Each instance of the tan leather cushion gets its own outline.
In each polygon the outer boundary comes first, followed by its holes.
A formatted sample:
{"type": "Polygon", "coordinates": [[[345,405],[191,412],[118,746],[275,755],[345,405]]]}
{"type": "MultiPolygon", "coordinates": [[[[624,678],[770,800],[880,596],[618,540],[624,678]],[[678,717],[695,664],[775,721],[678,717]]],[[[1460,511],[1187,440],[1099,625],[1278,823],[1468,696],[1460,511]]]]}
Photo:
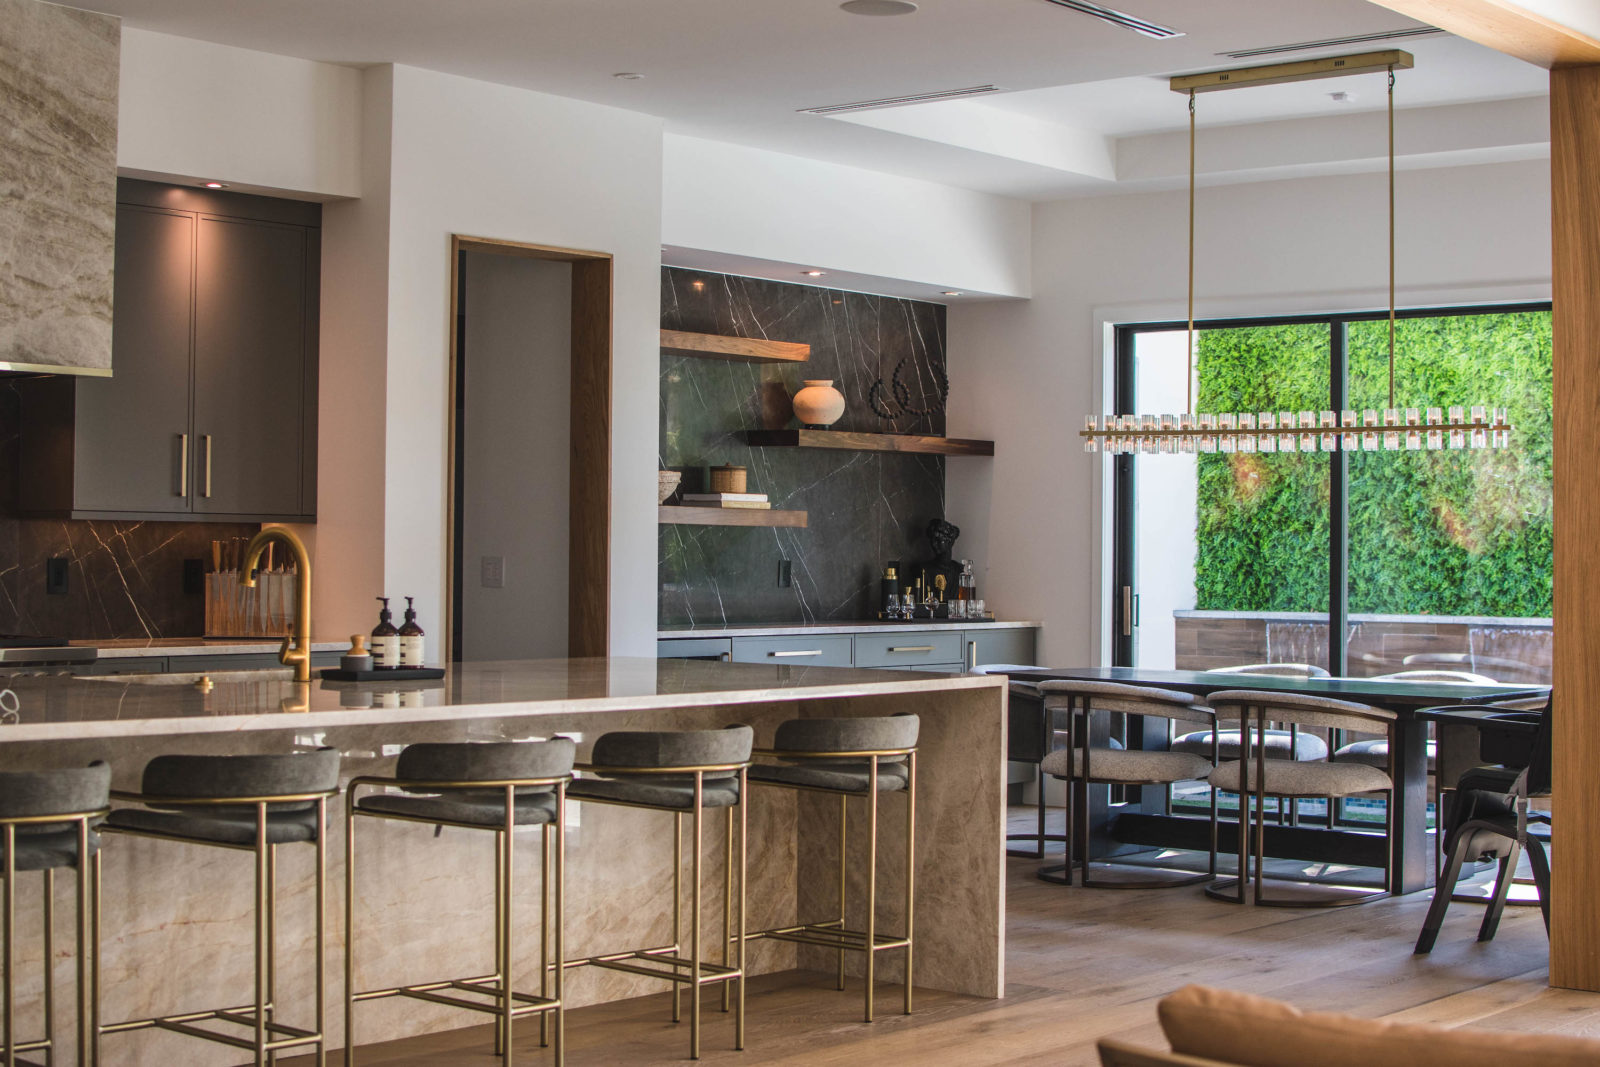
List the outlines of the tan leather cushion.
{"type": "Polygon", "coordinates": [[[1286,1003],[1192,984],[1161,1000],[1157,1010],[1172,1051],[1248,1067],[1539,1067],[1591,1067],[1600,1062],[1600,1041],[1561,1036],[1385,1022],[1329,1013],[1301,1011],[1286,1003]]]}

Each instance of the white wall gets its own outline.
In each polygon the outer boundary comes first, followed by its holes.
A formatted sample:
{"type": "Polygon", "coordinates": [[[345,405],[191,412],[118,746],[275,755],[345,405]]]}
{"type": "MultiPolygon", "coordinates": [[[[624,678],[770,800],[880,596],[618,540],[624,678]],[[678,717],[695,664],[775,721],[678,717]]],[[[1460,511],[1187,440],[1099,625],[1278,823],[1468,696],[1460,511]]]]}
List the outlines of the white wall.
{"type": "MultiPolygon", "coordinates": [[[[1104,601],[1101,586],[1102,457],[1083,454],[1077,432],[1085,414],[1105,410],[1105,323],[1180,319],[1184,311],[1186,195],[1176,192],[1046,203],[1034,208],[1032,301],[953,306],[949,318],[951,436],[994,437],[997,453],[992,463],[954,460],[947,467],[948,516],[963,529],[962,554],[981,561],[980,588],[999,613],[1045,621],[1040,653],[1045,663],[1083,662],[1098,656],[1104,601]]],[[[1384,179],[1380,174],[1225,186],[1200,190],[1198,218],[1199,317],[1360,309],[1383,306],[1386,272],[1384,179]]],[[[1535,161],[1402,173],[1398,184],[1400,302],[1414,306],[1550,296],[1549,165],[1535,161]]]]}
{"type": "Polygon", "coordinates": [[[386,421],[376,447],[383,448],[385,556],[384,586],[391,595],[416,595],[425,629],[437,630],[445,597],[446,496],[450,239],[455,233],[608,253],[614,257],[610,652],[614,655],[654,655],[657,518],[655,488],[658,424],[661,123],[639,114],[397,65],[394,77],[386,421]]]}
{"type": "Polygon", "coordinates": [[[568,588],[571,323],[571,264],[483,253],[466,254],[463,523],[462,658],[474,661],[565,657],[568,638],[568,588]],[[503,586],[490,588],[481,581],[481,559],[488,555],[504,560],[503,586]]]}
{"type": "Polygon", "coordinates": [[[120,84],[118,162],[121,173],[164,180],[216,179],[245,190],[270,190],[313,198],[361,196],[360,137],[362,72],[354,68],[287,57],[124,27],[120,84]]]}
{"type": "Polygon", "coordinates": [[[664,150],[662,242],[669,245],[924,284],[932,291],[948,289],[1002,296],[1026,296],[1029,292],[1030,205],[1023,201],[738,145],[668,134],[664,150]]]}

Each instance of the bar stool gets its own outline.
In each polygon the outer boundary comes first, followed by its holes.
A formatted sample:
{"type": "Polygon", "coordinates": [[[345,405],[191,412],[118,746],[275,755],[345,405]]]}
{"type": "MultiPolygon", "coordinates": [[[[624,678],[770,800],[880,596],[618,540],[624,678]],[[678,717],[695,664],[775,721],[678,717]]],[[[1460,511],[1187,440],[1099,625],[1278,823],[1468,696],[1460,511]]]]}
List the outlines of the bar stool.
{"type": "Polygon", "coordinates": [[[429,743],[408,745],[399,755],[394,777],[362,776],[351,779],[346,796],[345,962],[345,1065],[355,1064],[354,1009],[356,1002],[401,996],[497,1015],[496,1050],[508,1067],[513,1057],[513,1022],[519,1015],[540,1014],[542,1046],[551,1044],[550,1023],[554,1022],[554,1058],[557,1065],[564,1063],[563,956],[565,799],[576,750],[572,740],[558,736],[543,742],[429,743]],[[492,974],[356,992],[354,967],[355,829],[357,816],[494,832],[496,836],[495,921],[496,966],[492,974]],[[513,877],[515,828],[531,824],[542,828],[540,952],[540,993],[536,996],[512,989],[514,912],[513,877]],[[357,797],[360,787],[399,790],[357,797]],[[488,996],[491,1002],[469,1000],[458,994],[488,996]]]}
{"type": "MultiPolygon", "coordinates": [[[[1055,723],[1045,709],[1043,697],[1037,684],[1029,681],[1009,680],[1007,762],[1034,765],[1038,800],[1036,811],[1036,830],[1028,832],[1007,832],[1006,841],[1032,841],[1033,849],[1007,848],[1007,857],[1044,859],[1046,842],[1067,842],[1068,835],[1048,833],[1046,829],[1047,810],[1045,800],[1046,775],[1041,762],[1055,747],[1055,723]]],[[[1011,664],[989,664],[970,668],[969,674],[1009,674],[1016,671],[1041,670],[1046,668],[1011,664]]]]}
{"type": "Polygon", "coordinates": [[[1208,896],[1232,903],[1285,907],[1330,907],[1369,902],[1388,894],[1392,880],[1393,781],[1387,772],[1363,763],[1272,759],[1259,741],[1269,721],[1311,727],[1372,733],[1382,728],[1391,747],[1396,717],[1392,711],[1358,703],[1308,695],[1256,690],[1223,690],[1208,697],[1220,721],[1236,721],[1242,739],[1239,759],[1219,764],[1208,779],[1213,789],[1236,790],[1239,798],[1237,877],[1213,883],[1204,890],[1208,896]],[[1297,801],[1302,798],[1329,798],[1336,800],[1373,792],[1385,795],[1382,889],[1353,895],[1346,893],[1308,898],[1269,898],[1265,893],[1265,799],[1297,801]],[[1254,800],[1255,811],[1253,895],[1247,895],[1246,884],[1251,881],[1249,811],[1254,800]]]}
{"type": "Polygon", "coordinates": [[[158,1028],[254,1052],[256,1067],[276,1060],[278,1051],[315,1044],[319,1062],[325,1059],[325,997],[327,800],[337,794],[341,754],[329,747],[290,753],[239,756],[167,755],[156,757],[145,766],[140,793],[112,791],[113,798],[143,805],[113,811],[104,825],[104,830],[168,841],[252,852],[255,859],[254,1001],[249,1005],[119,1022],[97,1027],[98,1035],[158,1028]],[[313,843],[316,853],[315,1029],[289,1026],[275,1020],[275,932],[277,851],[280,845],[313,843]],[[205,1020],[247,1027],[254,1032],[249,1039],[195,1025],[205,1020]]]}
{"type": "Polygon", "coordinates": [[[837,988],[844,990],[845,952],[861,952],[864,959],[864,1021],[873,1022],[876,953],[903,948],[905,961],[903,1012],[910,1015],[913,1007],[913,927],[914,923],[916,751],[920,722],[916,715],[902,714],[884,717],[796,719],[783,722],[777,729],[773,747],[758,753],[783,762],[752,766],[750,780],[765,785],[839,796],[840,821],[839,918],[769,929],[747,935],[835,949],[838,955],[837,988]],[[879,793],[904,792],[907,796],[905,839],[905,923],[902,937],[877,933],[877,858],[879,793]],[[867,827],[866,913],[864,931],[846,928],[848,801],[855,796],[865,800],[867,827]]]}
{"type": "MultiPolygon", "coordinates": [[[[1217,763],[1216,713],[1189,693],[1120,683],[1085,681],[1046,681],[1039,684],[1047,714],[1066,713],[1069,745],[1048,755],[1041,764],[1042,771],[1067,782],[1070,827],[1075,835],[1080,885],[1085,888],[1137,889],[1182,887],[1215,878],[1216,791],[1210,791],[1211,856],[1207,872],[1166,877],[1157,876],[1115,880],[1093,877],[1090,859],[1090,785],[1169,787],[1180,782],[1206,780],[1217,763]],[[1212,747],[1209,756],[1180,751],[1129,749],[1109,738],[1095,744],[1095,712],[1152,717],[1203,724],[1212,747]]],[[[1074,844],[1069,842],[1065,864],[1039,868],[1038,878],[1071,886],[1074,844]]]]}
{"type": "Polygon", "coordinates": [[[746,785],[754,733],[748,726],[735,725],[720,729],[673,732],[620,731],[603,734],[595,741],[590,762],[577,764],[577,770],[594,776],[573,780],[567,795],[582,801],[673,813],[674,817],[673,941],[671,945],[610,953],[566,962],[566,966],[593,965],[673,982],[673,1022],[681,1021],[680,990],[686,984],[690,990],[690,1057],[699,1059],[701,992],[706,985],[722,984],[724,1012],[730,1010],[729,983],[735,985],[735,1050],[745,1048],[745,870],[747,850],[746,785]],[[704,959],[701,928],[703,822],[707,808],[724,808],[727,814],[725,839],[724,930],[720,964],[704,959]],[[692,874],[689,955],[682,956],[682,825],[685,814],[691,818],[692,874]],[[737,816],[738,921],[733,925],[735,809],[737,816]],[[730,946],[736,953],[736,960],[729,960],[730,946]]]}
{"type": "Polygon", "coordinates": [[[0,825],[3,829],[4,1063],[13,1064],[18,1053],[43,1051],[49,1063],[55,1063],[55,1003],[53,973],[54,876],[57,869],[74,868],[77,884],[76,951],[77,974],[76,1063],[90,1064],[92,1024],[99,1011],[89,976],[89,966],[98,967],[97,913],[100,839],[93,827],[109,808],[110,765],[97,761],[85,767],[45,771],[0,773],[0,825]],[[43,985],[44,1038],[19,1041],[15,1023],[15,927],[17,874],[30,871],[42,871],[43,985]]]}

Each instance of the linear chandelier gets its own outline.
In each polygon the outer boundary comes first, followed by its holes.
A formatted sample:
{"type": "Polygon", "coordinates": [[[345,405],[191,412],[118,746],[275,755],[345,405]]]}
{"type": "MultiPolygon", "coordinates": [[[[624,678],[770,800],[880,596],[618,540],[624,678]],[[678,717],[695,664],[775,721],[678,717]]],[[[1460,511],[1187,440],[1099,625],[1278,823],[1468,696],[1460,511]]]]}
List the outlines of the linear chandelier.
{"type": "Polygon", "coordinates": [[[1413,56],[1399,49],[1339,57],[1274,64],[1171,78],[1171,89],[1188,95],[1189,123],[1188,242],[1188,316],[1186,408],[1194,407],[1196,123],[1196,93],[1226,89],[1388,71],[1388,253],[1389,257],[1388,362],[1388,405],[1387,409],[1216,413],[1088,415],[1081,434],[1086,452],[1106,454],[1336,452],[1500,448],[1508,445],[1511,427],[1503,406],[1397,407],[1395,396],[1396,313],[1394,71],[1413,67],[1413,56]]]}

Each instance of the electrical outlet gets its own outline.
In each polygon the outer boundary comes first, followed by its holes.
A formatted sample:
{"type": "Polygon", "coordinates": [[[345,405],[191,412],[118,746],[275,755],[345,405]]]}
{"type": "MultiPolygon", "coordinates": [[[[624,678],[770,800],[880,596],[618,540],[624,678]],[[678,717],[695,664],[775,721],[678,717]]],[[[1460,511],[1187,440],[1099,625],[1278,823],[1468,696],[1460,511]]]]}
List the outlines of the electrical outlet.
{"type": "Polygon", "coordinates": [[[46,567],[46,595],[67,595],[69,587],[69,559],[64,557],[54,557],[47,560],[46,567]]]}
{"type": "Polygon", "coordinates": [[[790,560],[786,559],[779,560],[778,569],[777,584],[779,588],[790,588],[792,585],[792,564],[790,560]]]}
{"type": "Polygon", "coordinates": [[[504,557],[494,556],[483,556],[480,562],[480,581],[482,587],[496,589],[505,587],[506,582],[504,557]]]}
{"type": "Polygon", "coordinates": [[[204,595],[205,590],[205,578],[204,561],[196,558],[190,558],[182,560],[182,590],[185,595],[194,596],[204,595]]]}

